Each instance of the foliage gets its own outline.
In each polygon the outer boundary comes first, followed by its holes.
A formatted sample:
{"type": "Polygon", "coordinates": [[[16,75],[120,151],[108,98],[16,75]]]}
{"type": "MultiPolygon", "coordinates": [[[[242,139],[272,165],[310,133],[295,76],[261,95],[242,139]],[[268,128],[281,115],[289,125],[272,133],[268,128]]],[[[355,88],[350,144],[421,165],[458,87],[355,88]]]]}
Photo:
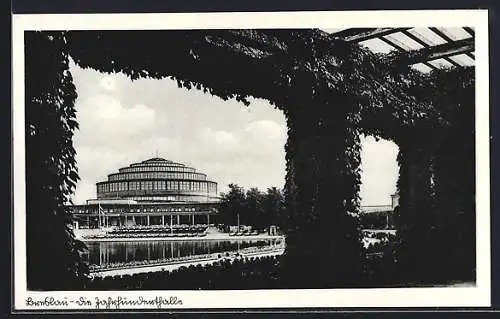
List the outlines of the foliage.
{"type": "Polygon", "coordinates": [[[252,188],[247,191],[235,184],[230,184],[228,193],[222,195],[218,218],[219,222],[226,225],[237,225],[239,214],[240,225],[249,225],[256,229],[261,230],[271,225],[276,225],[283,229],[283,225],[281,221],[284,211],[284,198],[281,191],[274,187],[267,189],[267,192],[261,192],[256,188],[252,188]]]}
{"type": "MultiPolygon", "coordinates": [[[[102,72],[122,72],[132,79],[169,77],[176,80],[179,86],[188,89],[195,88],[227,100],[233,98],[248,105],[248,96],[266,99],[285,113],[288,126],[286,150],[287,169],[285,195],[287,206],[286,210],[287,250],[283,261],[285,280],[293,286],[300,282],[312,286],[339,286],[355,281],[362,270],[363,251],[361,247],[359,227],[354,217],[359,213],[360,155],[360,133],[393,140],[401,147],[398,161],[401,167],[398,186],[401,197],[400,208],[401,258],[410,275],[415,261],[431,257],[426,251],[441,235],[452,244],[455,263],[470,255],[471,249],[461,250],[459,244],[472,245],[473,187],[463,181],[474,180],[473,157],[460,142],[473,143],[473,75],[470,69],[454,69],[435,72],[427,77],[413,70],[394,55],[385,56],[372,53],[357,45],[330,38],[317,30],[205,30],[199,31],[77,31],[59,35],[56,48],[49,41],[27,49],[29,72],[27,90],[29,103],[42,106],[49,100],[52,107],[42,108],[39,115],[34,113],[33,121],[46,118],[46,122],[34,129],[50,131],[34,143],[30,161],[31,176],[37,171],[50,175],[45,181],[33,181],[30,196],[39,196],[50,202],[45,212],[57,211],[55,204],[62,204],[67,193],[73,188],[65,183],[77,177],[70,137],[76,125],[61,119],[72,120],[74,93],[67,67],[68,53],[80,67],[91,67],[102,72]],[[447,165],[447,154],[464,157],[463,165],[447,165]],[[38,67],[47,69],[37,70],[31,66],[40,52],[47,54],[38,67]],[[65,75],[67,86],[55,83],[49,76],[65,75]],[[58,145],[54,150],[39,150],[47,142],[58,145]],[[70,166],[64,168],[48,166],[51,161],[70,166]],[[465,227],[465,240],[454,238],[465,227]],[[457,210],[465,213],[466,218],[455,217],[457,210]],[[453,229],[445,226],[449,219],[453,220],[453,229]],[[63,197],[52,189],[62,187],[63,197]],[[45,194],[44,185],[50,185],[50,191],[45,194]],[[131,43],[141,50],[130,50],[131,43]],[[449,143],[450,148],[440,148],[444,143],[449,143]],[[69,114],[57,114],[60,109],[69,114]],[[318,262],[311,266],[310,259],[318,262]]],[[[413,274],[421,279],[433,271],[428,263],[413,274]]],[[[254,207],[258,207],[256,192],[251,192],[254,207]]],[[[45,225],[57,225],[48,218],[45,225]]],[[[464,273],[471,264],[463,264],[464,273]]]]}
{"type": "Polygon", "coordinates": [[[68,202],[78,179],[74,150],[72,142],[73,133],[77,126],[74,102],[77,96],[68,67],[68,57],[63,34],[57,33],[25,32],[26,56],[26,188],[27,278],[29,289],[72,289],[78,287],[79,281],[88,270],[81,261],[79,252],[86,248],[83,243],[75,239],[71,227],[72,217],[68,207],[63,204],[68,202]]]}
{"type": "Polygon", "coordinates": [[[473,68],[436,71],[426,77],[428,85],[422,94],[432,103],[442,125],[436,126],[425,122],[417,126],[403,130],[396,140],[401,149],[397,159],[401,167],[398,185],[400,196],[399,220],[401,240],[399,255],[402,270],[406,277],[416,281],[431,282],[444,278],[466,280],[474,280],[475,262],[475,184],[474,123],[474,110],[475,93],[473,68]]]}
{"type": "Polygon", "coordinates": [[[363,229],[383,229],[387,228],[392,229],[394,226],[394,214],[391,210],[390,212],[376,212],[364,214],[359,215],[360,224],[363,229]]]}

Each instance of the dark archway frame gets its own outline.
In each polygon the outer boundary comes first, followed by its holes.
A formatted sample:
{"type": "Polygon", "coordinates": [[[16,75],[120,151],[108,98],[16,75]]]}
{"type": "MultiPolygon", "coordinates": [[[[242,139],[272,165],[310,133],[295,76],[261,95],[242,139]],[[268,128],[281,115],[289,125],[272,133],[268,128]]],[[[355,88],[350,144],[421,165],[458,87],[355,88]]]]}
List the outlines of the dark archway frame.
{"type": "Polygon", "coordinates": [[[398,266],[393,279],[397,282],[434,282],[441,279],[475,280],[475,224],[474,125],[474,68],[458,68],[435,71],[425,76],[407,66],[408,56],[373,54],[357,45],[330,38],[316,30],[206,30],[202,31],[109,31],[25,32],[26,83],[27,251],[28,284],[30,289],[71,289],[84,277],[86,269],[79,259],[78,251],[84,248],[67,226],[72,217],[64,204],[71,194],[78,179],[72,136],[78,127],[74,105],[77,96],[69,69],[70,56],[80,67],[106,72],[122,72],[132,79],[170,77],[187,90],[195,88],[227,100],[233,98],[247,105],[249,97],[263,98],[285,113],[288,127],[286,149],[287,249],[283,263],[282,275],[284,286],[298,288],[325,288],[363,285],[365,271],[358,227],[353,217],[359,211],[360,157],[359,135],[365,134],[392,140],[400,146],[398,188],[400,195],[399,227],[401,240],[396,258],[398,266]],[[40,250],[48,244],[54,248],[47,251],[40,250]]]}

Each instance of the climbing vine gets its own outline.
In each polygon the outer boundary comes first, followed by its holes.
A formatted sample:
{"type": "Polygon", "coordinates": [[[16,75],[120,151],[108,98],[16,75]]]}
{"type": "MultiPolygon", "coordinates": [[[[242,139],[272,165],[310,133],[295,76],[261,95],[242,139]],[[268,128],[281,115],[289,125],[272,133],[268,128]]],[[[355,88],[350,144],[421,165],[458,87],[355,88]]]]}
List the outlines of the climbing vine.
{"type": "MultiPolygon", "coordinates": [[[[328,287],[356,284],[362,270],[363,252],[360,241],[360,229],[355,217],[359,212],[360,158],[360,134],[394,140],[401,147],[398,161],[401,167],[398,187],[401,197],[401,249],[408,251],[421,246],[421,240],[434,241],[436,233],[450,232],[455,247],[467,240],[456,239],[457,231],[445,227],[447,218],[462,208],[468,212],[473,206],[473,187],[450,188],[461,179],[474,180],[470,165],[472,158],[459,143],[459,137],[471,142],[470,109],[473,109],[473,72],[467,68],[438,71],[426,76],[410,68],[398,54],[375,54],[357,45],[334,39],[317,30],[204,30],[198,31],[79,31],[63,33],[34,33],[27,38],[27,143],[30,180],[28,225],[41,225],[58,229],[61,236],[56,241],[70,243],[57,249],[76,258],[74,265],[79,265],[76,251],[81,247],[64,225],[70,217],[62,205],[72,191],[78,177],[71,138],[77,127],[73,105],[76,95],[67,66],[69,56],[82,68],[92,68],[102,72],[122,72],[133,80],[141,78],[170,78],[177,81],[179,87],[200,90],[223,99],[235,99],[248,106],[250,97],[264,98],[285,114],[288,127],[286,150],[287,251],[284,261],[283,276],[289,287],[328,287]],[[466,156],[465,166],[447,164],[449,154],[466,156]],[[464,200],[453,200],[451,206],[445,203],[458,193],[464,200]],[[436,220],[435,214],[448,217],[436,220]]],[[[408,261],[427,255],[420,250],[411,256],[401,256],[408,261]]],[[[74,277],[80,276],[80,267],[74,266],[69,273],[74,277]]],[[[464,227],[467,218],[455,223],[464,227]]],[[[463,265],[468,270],[472,265],[463,265]]]]}
{"type": "Polygon", "coordinates": [[[64,35],[59,32],[27,32],[25,35],[26,87],[25,106],[26,110],[25,134],[26,140],[26,215],[27,265],[28,289],[73,289],[78,288],[79,281],[88,271],[80,258],[80,253],[85,247],[83,243],[75,239],[71,229],[72,219],[70,208],[66,206],[78,180],[78,176],[72,139],[74,132],[78,127],[74,105],[77,96],[69,68],[68,55],[64,35]]]}

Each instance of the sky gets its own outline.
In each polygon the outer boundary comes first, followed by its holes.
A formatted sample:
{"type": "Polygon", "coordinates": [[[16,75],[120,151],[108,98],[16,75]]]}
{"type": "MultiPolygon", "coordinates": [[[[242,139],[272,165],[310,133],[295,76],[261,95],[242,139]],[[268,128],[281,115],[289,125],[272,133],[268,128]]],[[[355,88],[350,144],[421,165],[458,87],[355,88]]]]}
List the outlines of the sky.
{"type": "MultiPolygon", "coordinates": [[[[285,118],[281,111],[273,108],[267,101],[252,99],[249,107],[232,100],[226,101],[194,89],[178,88],[176,82],[169,79],[160,80],[144,79],[132,81],[123,74],[105,74],[89,69],[84,70],[71,63],[71,68],[78,95],[75,105],[80,129],[75,133],[74,144],[80,178],[73,199],[75,205],[96,197],[96,182],[106,180],[108,174],[117,172],[119,168],[157,156],[193,167],[218,183],[218,192],[226,192],[228,183],[235,183],[245,188],[256,187],[262,190],[272,187],[283,188],[285,177],[285,157],[284,146],[287,138],[285,118]]],[[[390,195],[395,192],[398,170],[396,159],[398,148],[393,142],[362,137],[362,183],[360,193],[361,205],[390,205],[390,195]]]]}

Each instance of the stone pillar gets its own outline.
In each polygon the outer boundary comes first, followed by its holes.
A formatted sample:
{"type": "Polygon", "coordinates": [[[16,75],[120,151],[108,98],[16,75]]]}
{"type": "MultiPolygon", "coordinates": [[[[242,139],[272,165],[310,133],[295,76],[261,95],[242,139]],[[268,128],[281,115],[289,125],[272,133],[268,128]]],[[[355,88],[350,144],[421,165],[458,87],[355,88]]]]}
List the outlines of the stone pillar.
{"type": "Polygon", "coordinates": [[[162,226],[166,225],[165,224],[164,215],[162,215],[161,218],[162,222],[162,226]]]}
{"type": "Polygon", "coordinates": [[[191,214],[192,221],[192,225],[195,225],[195,215],[193,214],[191,214]]]}
{"type": "Polygon", "coordinates": [[[148,214],[146,218],[147,218],[147,226],[150,226],[150,217],[148,214]]]}
{"type": "Polygon", "coordinates": [[[177,225],[180,225],[180,216],[178,213],[177,218],[177,225]]]}
{"type": "Polygon", "coordinates": [[[211,214],[207,213],[207,225],[210,225],[210,215],[211,214]]]}

